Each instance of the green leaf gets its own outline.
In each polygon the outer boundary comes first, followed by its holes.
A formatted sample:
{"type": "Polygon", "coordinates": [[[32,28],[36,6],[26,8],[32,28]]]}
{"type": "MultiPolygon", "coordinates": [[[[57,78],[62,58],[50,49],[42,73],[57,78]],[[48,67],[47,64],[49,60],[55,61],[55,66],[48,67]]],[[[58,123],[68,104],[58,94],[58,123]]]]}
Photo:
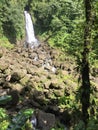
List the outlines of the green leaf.
{"type": "Polygon", "coordinates": [[[5,96],[1,96],[0,99],[0,104],[5,104],[13,99],[12,98],[12,97],[8,95],[3,95],[5,96]]]}
{"type": "Polygon", "coordinates": [[[35,110],[29,109],[25,109],[27,110],[23,110],[18,113],[12,120],[12,121],[7,130],[21,130],[21,129],[25,124],[27,120],[31,117],[34,111],[35,110]]]}

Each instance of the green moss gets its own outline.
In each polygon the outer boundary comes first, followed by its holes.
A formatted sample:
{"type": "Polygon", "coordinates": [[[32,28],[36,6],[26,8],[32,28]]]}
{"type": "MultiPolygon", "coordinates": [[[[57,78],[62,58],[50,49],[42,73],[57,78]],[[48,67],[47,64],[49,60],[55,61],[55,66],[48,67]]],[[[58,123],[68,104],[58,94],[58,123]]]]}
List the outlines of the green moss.
{"type": "Polygon", "coordinates": [[[20,80],[20,83],[25,86],[28,82],[29,81],[29,77],[27,76],[26,76],[20,80]]]}
{"type": "Polygon", "coordinates": [[[4,47],[8,49],[10,49],[14,48],[14,44],[11,44],[6,37],[2,37],[1,39],[0,37],[0,46],[4,47]]]}

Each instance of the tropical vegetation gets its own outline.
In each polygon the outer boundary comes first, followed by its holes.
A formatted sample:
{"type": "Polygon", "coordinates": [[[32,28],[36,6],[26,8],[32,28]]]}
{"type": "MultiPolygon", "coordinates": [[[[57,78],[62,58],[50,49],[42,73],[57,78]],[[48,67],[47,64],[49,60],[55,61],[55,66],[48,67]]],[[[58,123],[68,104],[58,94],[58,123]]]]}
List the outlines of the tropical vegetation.
{"type": "MultiPolygon", "coordinates": [[[[76,97],[68,97],[67,100],[65,96],[60,99],[60,103],[63,107],[66,103],[68,108],[76,110],[82,111],[83,118],[77,123],[73,126],[73,130],[98,130],[98,99],[94,96],[94,92],[95,92],[93,88],[94,84],[90,82],[89,76],[91,73],[94,75],[94,68],[98,68],[98,0],[21,0],[0,0],[0,46],[4,46],[11,49],[16,45],[18,41],[22,41],[25,37],[25,31],[24,10],[25,6],[29,5],[30,12],[34,26],[36,36],[41,42],[45,42],[51,46],[51,47],[59,49],[66,54],[71,56],[75,58],[77,63],[77,70],[80,76],[79,83],[79,89],[76,94],[76,97]],[[87,97],[85,100],[85,96],[87,97]],[[70,101],[74,101],[74,103],[70,101]]],[[[16,116],[11,119],[4,108],[1,107],[2,103],[6,103],[12,97],[0,97],[0,130],[19,130],[17,129],[25,130],[24,125],[30,116],[33,110],[28,110],[20,111],[16,116]],[[13,121],[15,117],[16,122],[13,121]],[[19,124],[19,120],[22,119],[19,124]]],[[[95,74],[97,77],[98,75],[96,72],[95,74]]],[[[55,128],[51,129],[55,130],[55,128]]]]}

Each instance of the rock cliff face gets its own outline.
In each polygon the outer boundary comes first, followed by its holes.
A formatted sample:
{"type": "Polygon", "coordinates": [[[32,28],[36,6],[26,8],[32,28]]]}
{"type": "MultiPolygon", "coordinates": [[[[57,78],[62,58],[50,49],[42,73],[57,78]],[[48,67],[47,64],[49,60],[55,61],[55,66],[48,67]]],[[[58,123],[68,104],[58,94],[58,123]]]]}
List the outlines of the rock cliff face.
{"type": "MultiPolygon", "coordinates": [[[[54,114],[56,116],[60,116],[62,120],[63,118],[63,111],[65,114],[65,112],[59,105],[59,99],[65,95],[69,96],[69,95],[73,93],[74,94],[77,89],[78,84],[77,83],[77,76],[78,78],[75,68],[75,64],[74,60],[71,60],[61,52],[58,50],[52,48],[46,44],[42,44],[38,47],[37,48],[29,49],[21,47],[18,46],[11,50],[8,50],[4,48],[0,47],[0,96],[3,95],[8,94],[12,95],[13,99],[12,102],[6,107],[13,109],[10,107],[14,106],[14,110],[18,111],[23,108],[26,107],[30,107],[39,109],[49,113],[52,113],[53,115],[48,115],[47,121],[49,117],[50,116],[51,118],[54,114]]],[[[37,115],[39,122],[41,122],[41,123],[38,125],[42,127],[44,124],[40,121],[40,118],[44,118],[45,113],[41,112],[37,115]],[[41,117],[39,115],[42,114],[41,115],[41,117]]],[[[63,121],[65,121],[66,125],[69,121],[70,123],[70,117],[67,113],[67,117],[65,116],[63,121]]],[[[45,126],[45,130],[47,130],[51,128],[49,128],[45,126]]],[[[55,122],[55,118],[53,118],[53,122],[55,122]]],[[[52,126],[53,128],[53,123],[52,126]]]]}

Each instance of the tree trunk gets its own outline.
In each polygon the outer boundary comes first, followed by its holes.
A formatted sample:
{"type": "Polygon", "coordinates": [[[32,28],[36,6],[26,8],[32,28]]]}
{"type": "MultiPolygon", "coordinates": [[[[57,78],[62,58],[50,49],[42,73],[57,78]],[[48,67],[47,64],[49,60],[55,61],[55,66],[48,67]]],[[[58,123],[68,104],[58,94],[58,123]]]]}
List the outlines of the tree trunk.
{"type": "Polygon", "coordinates": [[[84,0],[85,12],[85,17],[86,21],[85,22],[84,37],[84,48],[82,56],[82,85],[81,89],[82,87],[81,96],[82,110],[83,120],[86,124],[89,117],[88,110],[90,102],[89,99],[90,101],[90,86],[89,71],[89,54],[91,43],[91,0],[84,0]]]}

